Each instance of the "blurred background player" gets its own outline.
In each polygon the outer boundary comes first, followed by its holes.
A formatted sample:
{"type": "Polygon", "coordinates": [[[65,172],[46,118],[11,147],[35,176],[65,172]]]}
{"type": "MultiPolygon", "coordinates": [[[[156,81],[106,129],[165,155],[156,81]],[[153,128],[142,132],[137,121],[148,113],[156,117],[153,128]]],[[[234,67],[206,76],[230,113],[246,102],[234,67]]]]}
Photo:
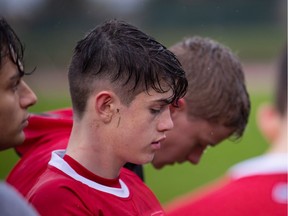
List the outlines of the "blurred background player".
{"type": "Polygon", "coordinates": [[[196,164],[199,162],[203,153],[207,147],[215,146],[225,139],[232,137],[236,139],[242,136],[247,124],[250,111],[250,102],[245,83],[244,73],[240,62],[230,49],[208,38],[192,37],[175,44],[170,49],[176,56],[182,65],[187,77],[189,86],[187,93],[184,98],[179,101],[179,107],[175,109],[172,106],[172,117],[174,125],[174,129],[167,133],[167,137],[160,151],[156,153],[155,157],[152,163],[155,168],[161,168],[167,164],[180,163],[187,161],[196,164]]]}
{"type": "Polygon", "coordinates": [[[215,184],[209,185],[192,194],[179,198],[167,205],[168,215],[173,216],[197,215],[198,216],[232,216],[256,216],[254,215],[269,216],[273,215],[282,216],[287,216],[287,172],[288,168],[287,141],[287,46],[286,46],[281,57],[280,65],[277,78],[277,83],[274,98],[274,105],[262,105],[258,111],[258,122],[259,128],[264,136],[270,144],[270,147],[266,153],[262,155],[240,163],[230,169],[227,176],[215,184]]]}

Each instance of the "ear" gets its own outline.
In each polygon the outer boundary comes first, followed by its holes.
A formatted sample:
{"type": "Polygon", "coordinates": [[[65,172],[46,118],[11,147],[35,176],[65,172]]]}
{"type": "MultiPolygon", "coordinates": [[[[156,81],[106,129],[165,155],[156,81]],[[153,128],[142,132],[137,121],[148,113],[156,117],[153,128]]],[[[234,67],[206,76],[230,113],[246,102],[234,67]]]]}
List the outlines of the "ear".
{"type": "Polygon", "coordinates": [[[178,114],[178,113],[186,111],[187,107],[187,106],[186,102],[184,98],[182,98],[178,100],[178,107],[176,107],[172,105],[170,105],[170,109],[171,115],[172,117],[178,114]]]}
{"type": "Polygon", "coordinates": [[[109,123],[112,119],[113,116],[115,112],[115,104],[117,99],[116,95],[112,92],[108,91],[102,91],[98,93],[95,98],[95,110],[98,115],[103,122],[105,123],[109,123]]]}
{"type": "Polygon", "coordinates": [[[262,105],[258,108],[257,115],[257,120],[258,126],[262,134],[267,140],[267,141],[271,143],[275,141],[275,140],[279,135],[281,127],[281,120],[279,115],[277,111],[273,105],[264,104],[266,105],[262,105]]]}

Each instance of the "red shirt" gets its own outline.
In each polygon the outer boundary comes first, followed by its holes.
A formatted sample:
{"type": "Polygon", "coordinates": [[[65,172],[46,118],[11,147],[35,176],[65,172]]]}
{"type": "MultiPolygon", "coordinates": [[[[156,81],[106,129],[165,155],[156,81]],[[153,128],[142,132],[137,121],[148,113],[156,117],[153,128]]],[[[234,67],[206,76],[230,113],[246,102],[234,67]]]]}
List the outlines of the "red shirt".
{"type": "Polygon", "coordinates": [[[159,202],[155,196],[136,174],[126,169],[122,169],[119,178],[115,179],[105,179],[95,175],[86,169],[77,162],[68,156],[68,158],[63,158],[65,151],[54,151],[47,169],[40,177],[36,184],[28,194],[27,197],[37,210],[42,216],[49,215],[100,215],[110,216],[121,215],[121,216],[130,215],[156,216],[165,215],[159,202]]]}
{"type": "Polygon", "coordinates": [[[167,206],[167,215],[172,216],[183,216],[187,215],[204,216],[283,216],[287,216],[287,188],[287,154],[279,155],[268,155],[255,158],[240,164],[233,168],[230,173],[230,178],[226,184],[219,186],[209,186],[209,190],[201,194],[196,197],[192,194],[176,204],[176,201],[171,203],[167,206]]]}
{"type": "Polygon", "coordinates": [[[46,113],[50,115],[43,114],[45,115],[32,115],[29,121],[28,127],[24,129],[26,139],[23,144],[16,148],[17,153],[22,157],[10,172],[6,180],[25,196],[27,193],[35,183],[38,178],[47,167],[47,165],[51,157],[51,152],[57,149],[66,149],[73,123],[72,116],[72,109],[64,109],[46,113]]]}

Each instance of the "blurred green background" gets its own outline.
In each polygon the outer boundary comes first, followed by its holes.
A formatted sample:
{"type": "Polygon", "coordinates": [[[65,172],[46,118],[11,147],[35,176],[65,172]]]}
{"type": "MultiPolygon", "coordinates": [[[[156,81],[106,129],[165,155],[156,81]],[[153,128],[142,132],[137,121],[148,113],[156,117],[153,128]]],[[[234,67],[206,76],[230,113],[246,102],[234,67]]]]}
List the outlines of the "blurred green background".
{"type": "MultiPolygon", "coordinates": [[[[73,48],[78,40],[83,37],[86,32],[106,19],[115,18],[123,19],[137,26],[145,32],[151,35],[168,47],[187,36],[199,35],[205,37],[210,37],[231,48],[240,58],[244,66],[248,89],[250,93],[252,104],[252,111],[248,127],[242,139],[236,143],[228,140],[215,148],[210,148],[204,156],[200,164],[196,166],[187,163],[166,167],[161,170],[154,170],[151,165],[145,165],[145,180],[156,194],[162,203],[168,202],[177,196],[188,192],[219,177],[232,165],[244,159],[263,153],[269,147],[258,131],[255,120],[257,107],[263,102],[271,100],[272,90],[274,86],[274,73],[277,69],[277,60],[283,45],[287,40],[287,0],[161,0],[25,0],[0,0],[0,14],[4,16],[13,27],[25,45],[25,65],[27,70],[31,70],[36,66],[36,71],[32,76],[25,78],[29,85],[34,89],[38,96],[38,104],[31,108],[31,112],[40,112],[56,108],[70,106],[66,75],[73,48]]],[[[8,150],[0,153],[0,178],[3,180],[18,159],[13,150],[8,150]]]]}

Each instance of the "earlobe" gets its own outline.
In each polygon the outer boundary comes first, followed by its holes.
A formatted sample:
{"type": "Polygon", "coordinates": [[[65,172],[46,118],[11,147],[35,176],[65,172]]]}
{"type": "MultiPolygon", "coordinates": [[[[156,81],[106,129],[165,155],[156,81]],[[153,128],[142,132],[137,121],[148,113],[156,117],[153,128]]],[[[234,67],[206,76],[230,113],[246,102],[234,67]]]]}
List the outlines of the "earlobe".
{"type": "Polygon", "coordinates": [[[186,100],[185,102],[184,98],[182,98],[178,100],[178,107],[176,107],[172,105],[170,105],[170,109],[171,115],[172,115],[178,111],[183,111],[185,109],[186,105],[186,100]]]}
{"type": "Polygon", "coordinates": [[[187,105],[185,99],[184,98],[180,98],[178,101],[178,109],[180,110],[184,110],[185,109],[187,105]]]}
{"type": "Polygon", "coordinates": [[[109,123],[112,119],[112,117],[114,113],[114,108],[115,96],[112,92],[106,91],[102,91],[97,94],[95,98],[95,110],[99,118],[105,123],[109,123]]]}
{"type": "Polygon", "coordinates": [[[179,118],[181,119],[183,116],[187,116],[186,109],[187,109],[186,102],[184,99],[185,98],[182,98],[178,100],[178,107],[177,107],[170,105],[170,110],[171,116],[174,122],[179,118]]]}

